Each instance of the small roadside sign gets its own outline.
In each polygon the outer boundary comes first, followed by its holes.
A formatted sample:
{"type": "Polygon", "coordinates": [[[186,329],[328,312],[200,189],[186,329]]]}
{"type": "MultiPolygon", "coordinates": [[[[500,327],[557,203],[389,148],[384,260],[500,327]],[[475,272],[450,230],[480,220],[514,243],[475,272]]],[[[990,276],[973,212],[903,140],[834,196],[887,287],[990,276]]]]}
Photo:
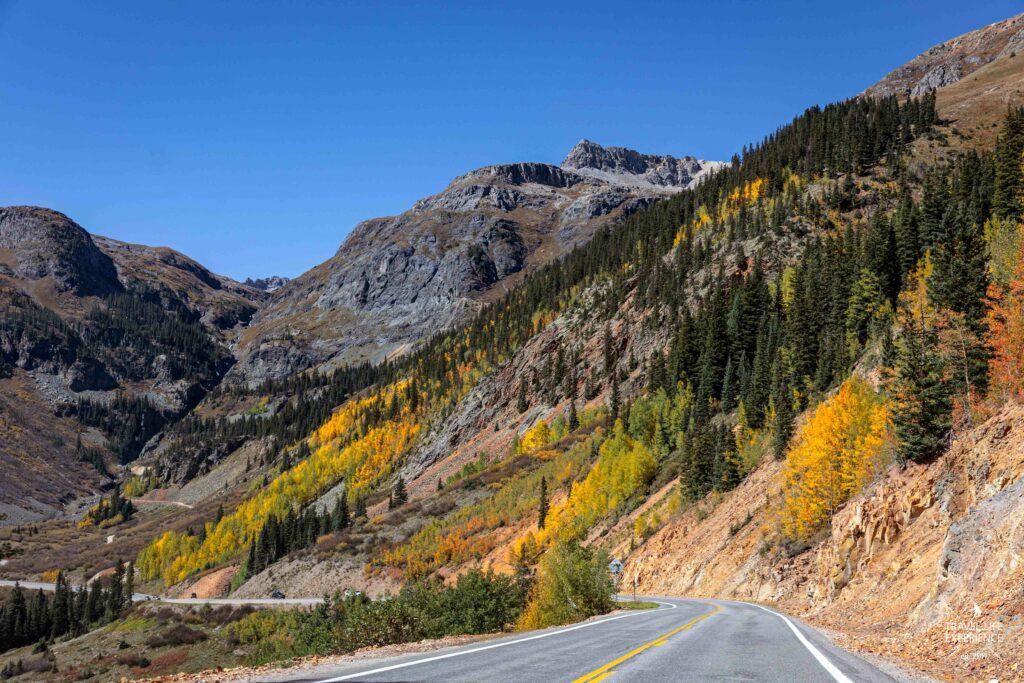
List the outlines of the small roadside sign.
{"type": "Polygon", "coordinates": [[[623,564],[619,559],[614,559],[609,563],[608,568],[609,572],[617,576],[622,572],[623,568],[623,564]]]}

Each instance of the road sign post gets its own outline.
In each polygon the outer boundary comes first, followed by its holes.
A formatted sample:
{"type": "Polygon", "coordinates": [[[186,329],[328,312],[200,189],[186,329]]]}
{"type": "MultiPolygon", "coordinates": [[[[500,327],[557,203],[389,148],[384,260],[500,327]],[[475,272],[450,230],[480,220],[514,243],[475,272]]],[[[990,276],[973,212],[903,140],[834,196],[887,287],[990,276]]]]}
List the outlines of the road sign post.
{"type": "Polygon", "coordinates": [[[616,592],[614,597],[617,602],[617,597],[619,585],[619,581],[623,568],[623,563],[617,559],[612,559],[608,566],[608,571],[612,574],[614,587],[616,592]]]}

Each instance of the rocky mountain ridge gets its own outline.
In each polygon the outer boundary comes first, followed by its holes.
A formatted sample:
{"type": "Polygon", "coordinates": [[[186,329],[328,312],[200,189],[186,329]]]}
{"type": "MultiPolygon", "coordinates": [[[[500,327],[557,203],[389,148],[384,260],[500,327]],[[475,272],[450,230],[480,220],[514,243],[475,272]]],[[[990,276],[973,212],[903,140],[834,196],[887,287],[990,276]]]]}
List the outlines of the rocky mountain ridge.
{"type": "Polygon", "coordinates": [[[332,258],[274,291],[238,344],[239,361],[228,381],[251,384],[281,378],[309,368],[356,360],[378,361],[466,318],[485,301],[515,285],[526,273],[588,240],[595,230],[614,223],[664,197],[695,184],[721,164],[668,156],[646,155],[623,148],[605,148],[585,140],[574,147],[560,167],[536,162],[488,166],[457,177],[443,192],[417,201],[410,210],[397,216],[367,220],[357,226],[332,258]]]}

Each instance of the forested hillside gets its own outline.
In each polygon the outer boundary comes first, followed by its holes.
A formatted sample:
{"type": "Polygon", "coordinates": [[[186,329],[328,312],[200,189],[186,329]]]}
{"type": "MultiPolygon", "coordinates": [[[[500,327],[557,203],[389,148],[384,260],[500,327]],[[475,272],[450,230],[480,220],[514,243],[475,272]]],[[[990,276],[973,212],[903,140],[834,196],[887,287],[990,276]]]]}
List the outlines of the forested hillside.
{"type": "MultiPolygon", "coordinates": [[[[521,387],[522,407],[570,405],[550,438],[527,432],[510,455],[534,452],[581,429],[597,429],[590,445],[596,460],[583,463],[579,483],[591,509],[557,508],[533,559],[557,528],[573,534],[635,505],[660,468],[678,473],[680,493],[688,502],[739,483],[745,471],[732,436],[733,429],[771,439],[778,454],[784,453],[795,414],[843,379],[895,303],[902,279],[934,242],[930,232],[917,237],[917,208],[899,159],[907,143],[930,132],[935,121],[933,96],[901,104],[894,98],[852,101],[809,111],[700,185],[631,219],[621,229],[602,231],[588,244],[542,270],[508,296],[484,309],[471,325],[428,341],[418,352],[392,363],[336,372],[331,384],[348,392],[364,392],[296,446],[287,445],[314,426],[338,398],[338,389],[296,411],[306,421],[205,422],[189,427],[208,438],[253,428],[295,450],[287,459],[310,456],[284,471],[247,504],[199,536],[169,534],[139,558],[144,576],[163,575],[171,585],[195,571],[241,555],[268,519],[311,501],[343,480],[348,504],[355,507],[410,459],[417,432],[451,415],[482,378],[510,361],[534,335],[585,305],[587,325],[549,351],[521,387]],[[882,196],[902,211],[899,218],[876,216],[859,231],[839,223],[844,215],[873,209],[882,196]],[[640,317],[627,339],[613,339],[610,323],[626,314],[640,317]],[[582,357],[581,346],[596,333],[603,339],[600,363],[582,357]],[[651,351],[640,356],[635,348],[646,334],[651,351]],[[587,403],[588,419],[581,422],[575,402],[587,403]],[[631,474],[616,471],[622,461],[631,474]]],[[[420,470],[403,473],[413,480],[434,463],[421,463],[420,470]]],[[[488,453],[488,460],[501,461],[509,453],[488,453]]]]}

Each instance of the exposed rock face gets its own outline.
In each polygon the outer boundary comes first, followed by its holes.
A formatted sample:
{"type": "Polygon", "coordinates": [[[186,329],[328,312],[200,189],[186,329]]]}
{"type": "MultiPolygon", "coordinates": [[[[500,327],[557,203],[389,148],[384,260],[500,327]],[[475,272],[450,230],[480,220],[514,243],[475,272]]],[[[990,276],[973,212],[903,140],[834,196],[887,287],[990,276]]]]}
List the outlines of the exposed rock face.
{"type": "Polygon", "coordinates": [[[689,512],[663,527],[627,561],[623,581],[639,580],[639,589],[651,593],[747,599],[770,602],[849,635],[873,651],[908,658],[923,668],[943,661],[947,669],[934,672],[952,680],[970,680],[974,663],[983,662],[996,674],[1019,670],[1024,634],[1018,623],[1024,602],[1020,589],[1024,568],[1020,558],[1024,542],[1024,406],[1011,402],[985,423],[957,438],[949,452],[932,463],[895,465],[857,497],[840,506],[823,538],[807,549],[792,556],[765,552],[773,526],[773,503],[781,495],[782,463],[769,459],[704,517],[689,512]]]}
{"type": "Polygon", "coordinates": [[[886,75],[881,81],[867,89],[864,94],[872,96],[901,95],[922,95],[932,89],[936,89],[956,83],[996,60],[1010,57],[1024,42],[1024,15],[1019,15],[963,35],[931,48],[911,61],[886,75]]]}
{"type": "Polygon", "coordinates": [[[959,64],[954,62],[947,64],[940,64],[931,70],[919,81],[915,84],[911,90],[911,96],[920,96],[925,94],[932,90],[954,83],[960,80],[961,76],[961,69],[959,64]]]}
{"type": "Polygon", "coordinates": [[[268,277],[253,279],[248,277],[242,284],[253,289],[269,293],[272,292],[286,284],[291,278],[279,276],[268,276],[268,277]]]}
{"type": "Polygon", "coordinates": [[[375,362],[469,316],[490,296],[497,296],[525,273],[587,240],[599,227],[618,220],[695,183],[720,164],[682,157],[647,155],[623,148],[606,148],[582,140],[560,166],[538,163],[522,163],[488,166],[456,178],[443,192],[417,201],[410,210],[398,216],[367,220],[357,226],[331,259],[276,290],[239,341],[239,362],[228,381],[256,383],[327,363],[367,359],[375,362]]]}
{"type": "Polygon", "coordinates": [[[562,168],[572,169],[580,174],[629,187],[659,187],[682,188],[691,186],[706,173],[720,166],[719,162],[700,161],[691,156],[679,158],[668,155],[650,155],[619,147],[606,148],[584,139],[573,148],[562,163],[562,168]]]}
{"type": "Polygon", "coordinates": [[[14,277],[34,280],[50,277],[58,291],[69,291],[81,296],[106,294],[121,290],[121,286],[112,260],[98,248],[88,233],[64,214],[44,208],[25,206],[0,208],[0,249],[9,252],[6,259],[0,251],[0,274],[6,266],[14,277]]]}

